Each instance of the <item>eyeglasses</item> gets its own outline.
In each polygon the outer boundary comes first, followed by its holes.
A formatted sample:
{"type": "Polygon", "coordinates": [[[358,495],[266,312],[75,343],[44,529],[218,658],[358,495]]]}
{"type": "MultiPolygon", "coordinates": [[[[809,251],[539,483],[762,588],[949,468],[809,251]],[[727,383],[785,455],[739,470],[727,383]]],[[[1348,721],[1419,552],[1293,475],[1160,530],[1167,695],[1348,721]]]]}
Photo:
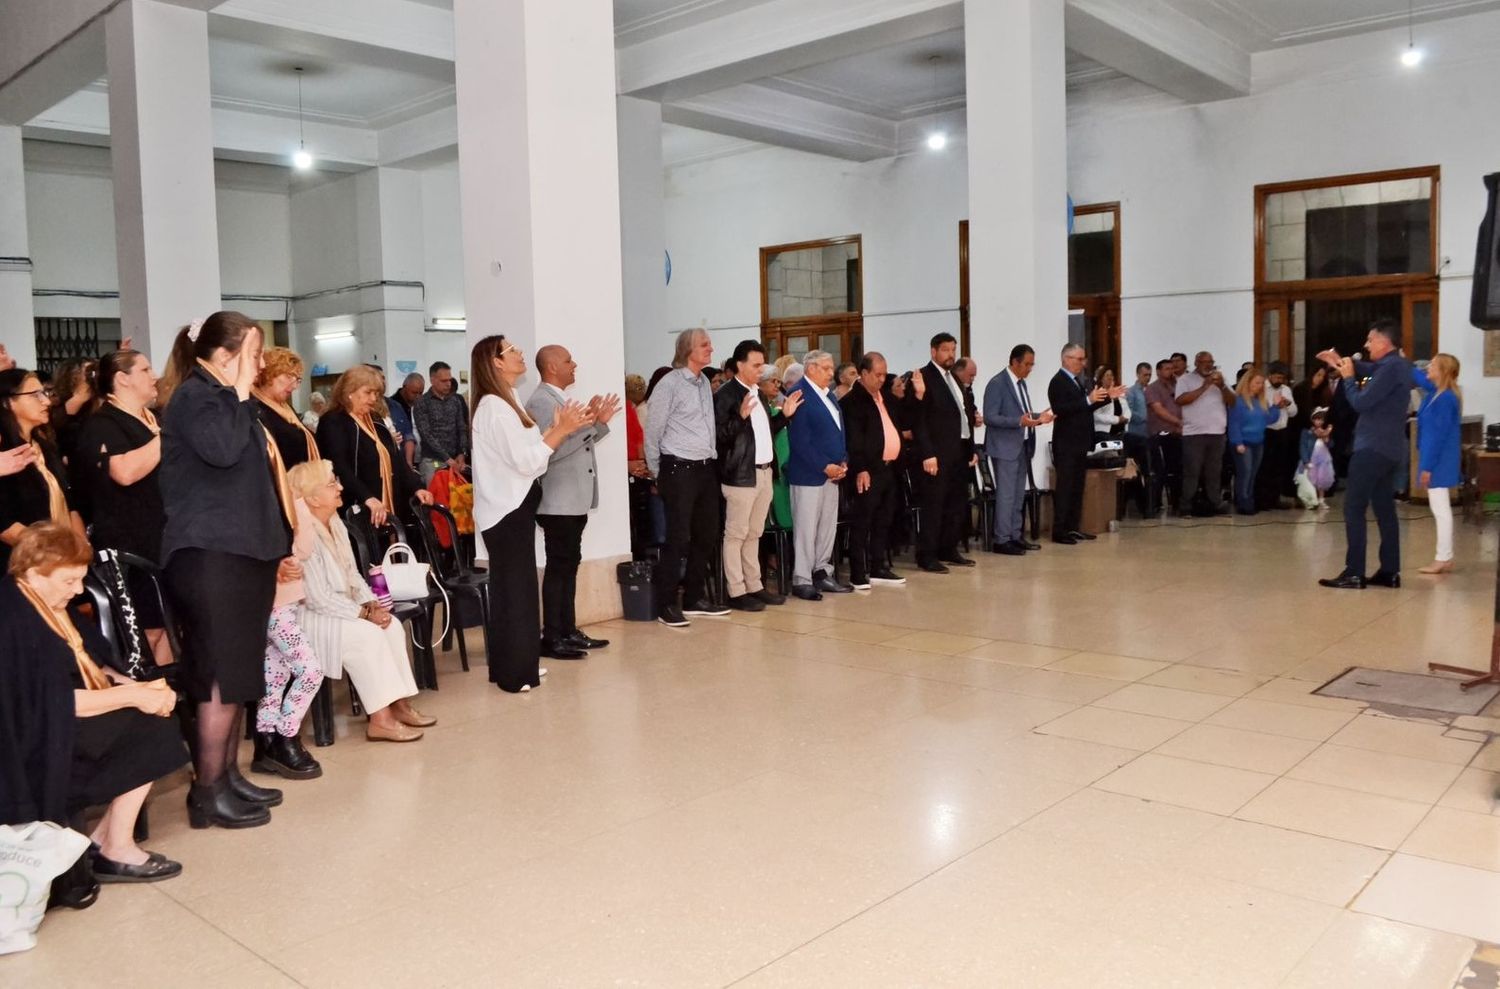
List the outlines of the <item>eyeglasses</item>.
{"type": "Polygon", "coordinates": [[[38,387],[40,388],[15,393],[13,397],[20,397],[34,395],[38,395],[45,399],[49,400],[55,396],[55,391],[49,387],[38,387]]]}
{"type": "Polygon", "coordinates": [[[507,344],[500,352],[499,357],[503,358],[508,354],[513,353],[520,354],[520,349],[511,344],[507,344]]]}

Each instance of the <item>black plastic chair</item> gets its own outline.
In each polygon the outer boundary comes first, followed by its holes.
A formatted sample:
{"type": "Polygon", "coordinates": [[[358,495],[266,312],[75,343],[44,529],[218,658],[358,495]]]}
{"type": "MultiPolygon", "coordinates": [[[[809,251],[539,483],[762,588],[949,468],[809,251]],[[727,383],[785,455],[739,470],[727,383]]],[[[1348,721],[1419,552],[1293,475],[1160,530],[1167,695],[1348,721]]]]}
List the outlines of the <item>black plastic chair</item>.
{"type": "Polygon", "coordinates": [[[452,632],[457,635],[462,669],[468,672],[469,666],[464,632],[458,620],[454,599],[472,599],[479,608],[487,657],[489,653],[489,634],[491,601],[489,590],[489,572],[474,569],[474,551],[472,541],[462,538],[452,513],[445,505],[424,505],[414,497],[411,503],[421,531],[421,541],[436,582],[449,596],[449,621],[452,632]],[[450,535],[451,548],[444,550],[432,518],[435,513],[446,522],[450,535]]]}
{"type": "Polygon", "coordinates": [[[995,504],[995,484],[991,467],[988,458],[981,454],[971,472],[969,505],[971,525],[974,515],[978,516],[978,532],[974,534],[980,538],[980,550],[988,550],[994,542],[995,504]]]}
{"type": "Polygon", "coordinates": [[[774,553],[777,560],[776,570],[778,593],[783,596],[790,595],[792,567],[792,549],[791,530],[769,519],[762,535],[760,551],[763,573],[767,568],[768,542],[770,553],[774,553]]]}
{"type": "MultiPolygon", "coordinates": [[[[435,661],[431,638],[436,598],[430,592],[427,598],[416,600],[393,600],[392,616],[408,628],[413,642],[414,674],[419,688],[438,689],[435,661]]],[[[387,548],[394,543],[388,540],[382,546],[381,535],[371,524],[368,512],[358,505],[347,508],[344,519],[357,564],[362,574],[368,575],[372,566],[378,566],[387,548]]],[[[397,524],[387,526],[398,541],[404,542],[404,529],[397,524]]],[[[351,683],[351,698],[357,700],[351,683]]]]}

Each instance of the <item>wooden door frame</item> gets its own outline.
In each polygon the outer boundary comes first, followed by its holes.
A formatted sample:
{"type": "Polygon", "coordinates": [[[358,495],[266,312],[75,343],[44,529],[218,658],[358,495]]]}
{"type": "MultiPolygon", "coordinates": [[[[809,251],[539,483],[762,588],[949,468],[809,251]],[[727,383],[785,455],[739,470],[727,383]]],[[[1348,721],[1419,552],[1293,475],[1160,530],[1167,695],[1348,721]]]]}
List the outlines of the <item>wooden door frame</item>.
{"type": "MultiPolygon", "coordinates": [[[[1439,286],[1410,281],[1385,283],[1378,287],[1354,288],[1346,286],[1315,290],[1256,292],[1252,357],[1258,362],[1263,350],[1263,312],[1274,309],[1282,311],[1278,360],[1291,366],[1295,363],[1292,353],[1294,306],[1297,301],[1332,301],[1396,295],[1401,297],[1401,347],[1408,355],[1414,351],[1412,308],[1417,303],[1430,301],[1433,307],[1433,354],[1439,352],[1438,328],[1440,293],[1439,286]]],[[[1297,282],[1303,286],[1309,282],[1297,282]]]]}
{"type": "Polygon", "coordinates": [[[856,346],[863,351],[864,252],[861,234],[848,235],[760,247],[759,253],[761,321],[760,330],[762,342],[774,337],[782,354],[786,354],[785,341],[787,336],[806,334],[814,338],[821,333],[840,331],[847,352],[846,360],[857,360],[856,346]],[[859,270],[857,309],[851,312],[799,317],[771,318],[769,312],[769,292],[768,263],[773,256],[786,252],[850,244],[857,246],[859,270]]]}

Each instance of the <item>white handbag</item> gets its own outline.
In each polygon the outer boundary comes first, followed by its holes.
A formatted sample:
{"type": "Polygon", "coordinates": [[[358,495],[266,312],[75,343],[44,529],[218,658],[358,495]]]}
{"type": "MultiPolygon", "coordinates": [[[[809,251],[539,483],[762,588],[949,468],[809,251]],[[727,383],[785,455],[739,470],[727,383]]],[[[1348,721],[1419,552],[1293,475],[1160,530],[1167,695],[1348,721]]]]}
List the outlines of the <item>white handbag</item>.
{"type": "Polygon", "coordinates": [[[88,838],[77,832],[50,822],[34,822],[29,824],[0,826],[0,955],[32,949],[36,944],[36,934],[46,909],[52,880],[69,869],[89,846],[88,838]]]}
{"type": "Polygon", "coordinates": [[[431,569],[428,564],[418,562],[410,546],[402,542],[392,544],[386,551],[380,565],[392,599],[409,601],[425,599],[428,595],[428,576],[431,569]],[[396,557],[404,554],[405,562],[398,562],[396,557]]]}

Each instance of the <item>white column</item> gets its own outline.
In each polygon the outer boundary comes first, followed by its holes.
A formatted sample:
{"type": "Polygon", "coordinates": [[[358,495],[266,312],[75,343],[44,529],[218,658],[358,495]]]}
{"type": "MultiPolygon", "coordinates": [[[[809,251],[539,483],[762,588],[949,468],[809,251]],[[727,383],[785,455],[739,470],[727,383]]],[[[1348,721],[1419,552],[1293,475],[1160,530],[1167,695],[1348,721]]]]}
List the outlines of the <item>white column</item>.
{"type": "MultiPolygon", "coordinates": [[[[576,395],[621,392],[624,372],[619,166],[617,154],[613,14],[611,0],[506,0],[455,0],[456,77],[466,310],[470,342],[496,332],[516,341],[532,362],[538,345],[559,344],[569,347],[579,365],[576,395]]],[[[612,425],[613,435],[597,447],[601,506],[592,515],[585,535],[578,601],[580,621],[619,614],[612,562],[629,557],[629,536],[623,414],[612,425]]],[[[524,398],[537,386],[534,369],[520,388],[524,398]]]]}
{"type": "MultiPolygon", "coordinates": [[[[987,376],[1005,367],[1011,346],[1023,342],[1035,347],[1037,360],[1029,389],[1038,408],[1045,407],[1045,386],[1059,367],[1059,352],[1067,337],[1067,189],[1064,16],[1062,0],[965,0],[971,349],[987,376]]],[[[1046,486],[1046,445],[1050,429],[1039,430],[1036,481],[1046,486]]]]}
{"type": "MultiPolygon", "coordinates": [[[[208,51],[207,16],[203,11],[152,0],[124,0],[106,15],[106,46],[122,332],[160,368],[181,325],[221,309],[208,51]]],[[[253,228],[237,235],[256,237],[253,228]]]]}
{"type": "Polygon", "coordinates": [[[665,264],[666,240],[663,177],[661,104],[632,97],[618,97],[618,125],[626,369],[649,377],[654,368],[668,362],[672,342],[667,321],[665,264]]]}
{"type": "Polygon", "coordinates": [[[29,254],[21,128],[14,126],[0,126],[0,327],[4,327],[3,342],[19,368],[35,368],[36,361],[31,264],[29,254]]]}

